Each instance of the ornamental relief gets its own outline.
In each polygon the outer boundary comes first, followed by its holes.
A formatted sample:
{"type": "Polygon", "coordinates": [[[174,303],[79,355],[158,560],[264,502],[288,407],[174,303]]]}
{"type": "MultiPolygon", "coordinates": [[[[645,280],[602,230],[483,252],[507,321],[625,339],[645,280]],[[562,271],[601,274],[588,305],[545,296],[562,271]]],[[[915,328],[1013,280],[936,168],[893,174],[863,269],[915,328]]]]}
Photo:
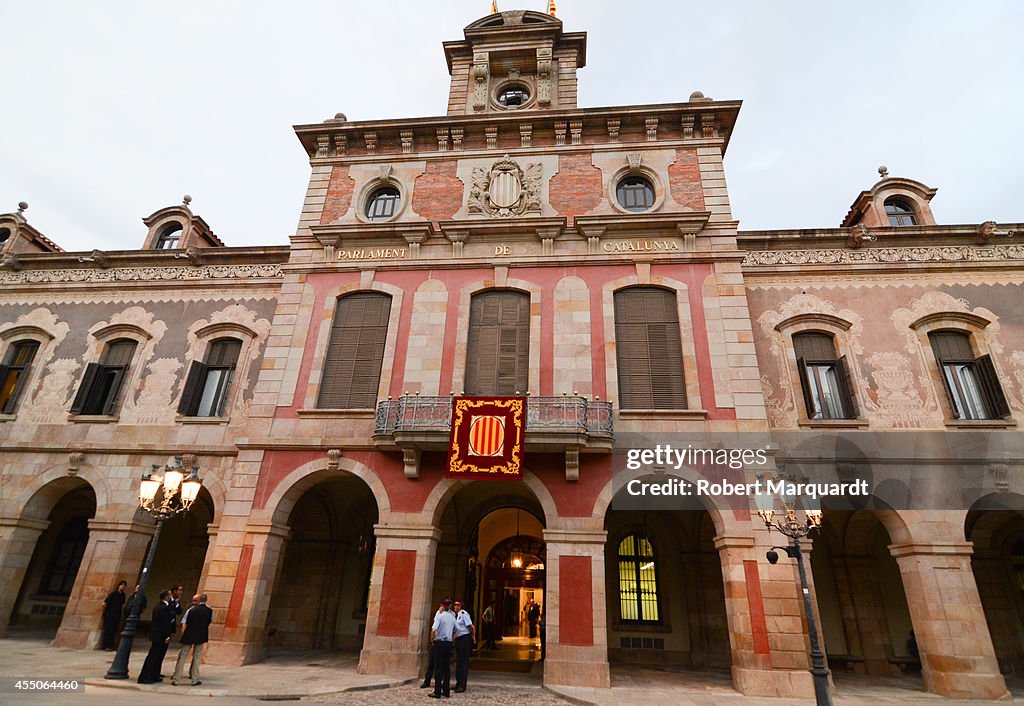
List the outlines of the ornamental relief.
{"type": "Polygon", "coordinates": [[[990,247],[963,246],[902,247],[843,249],[792,250],[747,252],[742,263],[744,267],[797,265],[883,263],[924,262],[986,262],[1024,259],[1024,246],[1015,244],[990,247]]]}
{"type": "Polygon", "coordinates": [[[502,218],[541,213],[541,191],[542,167],[540,163],[527,164],[525,170],[506,154],[502,159],[496,161],[489,169],[482,167],[475,167],[472,172],[472,179],[468,202],[468,213],[475,215],[485,215],[502,218]]]}

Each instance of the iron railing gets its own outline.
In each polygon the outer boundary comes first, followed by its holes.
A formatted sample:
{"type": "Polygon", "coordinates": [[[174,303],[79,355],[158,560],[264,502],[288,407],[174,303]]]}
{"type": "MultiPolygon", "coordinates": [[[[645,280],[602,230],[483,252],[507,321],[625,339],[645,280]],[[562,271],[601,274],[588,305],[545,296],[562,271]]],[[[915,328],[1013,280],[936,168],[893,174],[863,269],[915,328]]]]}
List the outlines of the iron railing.
{"type": "MultiPolygon", "coordinates": [[[[528,397],[526,431],[562,432],[611,436],[613,427],[611,403],[605,401],[591,400],[576,396],[557,397],[528,397]]],[[[392,435],[397,432],[449,432],[451,425],[452,397],[419,396],[410,395],[378,402],[374,435],[392,435]]]]}

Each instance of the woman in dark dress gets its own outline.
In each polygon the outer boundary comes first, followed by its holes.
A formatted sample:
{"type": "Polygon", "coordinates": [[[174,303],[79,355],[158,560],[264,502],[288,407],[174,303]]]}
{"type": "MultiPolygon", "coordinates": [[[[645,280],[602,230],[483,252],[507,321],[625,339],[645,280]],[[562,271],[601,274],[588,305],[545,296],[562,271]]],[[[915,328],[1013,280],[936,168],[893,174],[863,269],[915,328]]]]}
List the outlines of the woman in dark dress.
{"type": "Polygon", "coordinates": [[[126,599],[126,590],[127,582],[122,580],[103,602],[103,620],[102,649],[110,651],[115,648],[116,637],[126,599]]]}

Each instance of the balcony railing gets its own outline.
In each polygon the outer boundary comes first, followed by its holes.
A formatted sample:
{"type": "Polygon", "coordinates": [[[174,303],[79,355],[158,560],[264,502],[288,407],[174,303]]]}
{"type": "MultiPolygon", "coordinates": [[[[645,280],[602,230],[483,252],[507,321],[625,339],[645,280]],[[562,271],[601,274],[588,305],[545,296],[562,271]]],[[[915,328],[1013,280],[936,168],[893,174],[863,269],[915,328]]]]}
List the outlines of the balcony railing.
{"type": "MultiPolygon", "coordinates": [[[[526,432],[568,433],[610,438],[613,432],[612,411],[610,402],[590,400],[576,396],[557,397],[528,397],[526,432]]],[[[394,400],[390,399],[378,402],[374,436],[391,436],[397,433],[410,433],[449,432],[451,427],[452,398],[448,397],[404,396],[394,400]]]]}

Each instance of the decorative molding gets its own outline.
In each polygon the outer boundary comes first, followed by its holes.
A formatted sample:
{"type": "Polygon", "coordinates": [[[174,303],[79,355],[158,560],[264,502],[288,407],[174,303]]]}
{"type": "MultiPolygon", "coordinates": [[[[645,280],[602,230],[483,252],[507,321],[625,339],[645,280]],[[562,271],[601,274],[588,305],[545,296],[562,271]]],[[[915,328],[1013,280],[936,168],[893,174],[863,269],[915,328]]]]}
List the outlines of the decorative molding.
{"type": "Polygon", "coordinates": [[[486,149],[495,149],[497,145],[498,130],[498,126],[487,126],[485,129],[486,149]]]}
{"type": "Polygon", "coordinates": [[[691,113],[686,113],[681,116],[681,130],[682,138],[685,140],[693,139],[694,135],[695,115],[691,113]]]}
{"type": "Polygon", "coordinates": [[[555,122],[554,124],[555,142],[556,146],[564,146],[566,137],[567,123],[563,121],[559,122],[555,122]]]}
{"type": "Polygon", "coordinates": [[[112,268],[104,270],[94,269],[24,270],[16,272],[7,272],[0,274],[0,284],[9,285],[51,283],[101,283],[143,281],[207,281],[211,279],[279,279],[283,276],[280,264],[241,265],[209,265],[197,267],[193,266],[112,268]]]}
{"type": "Polygon", "coordinates": [[[548,47],[536,49],[537,65],[537,101],[539,106],[543,108],[549,107],[551,102],[552,84],[551,78],[552,60],[552,49],[548,47]]]}
{"type": "Polygon", "coordinates": [[[569,124],[569,128],[571,136],[571,145],[578,145],[582,144],[582,137],[583,121],[571,121],[569,124]]]}
{"type": "Polygon", "coordinates": [[[364,138],[367,154],[372,155],[376,154],[378,144],[377,133],[374,131],[364,132],[364,138]]]}
{"type": "Polygon", "coordinates": [[[521,140],[521,147],[532,147],[532,124],[528,123],[524,123],[519,125],[519,129],[521,140]]]}
{"type": "Polygon", "coordinates": [[[487,102],[487,92],[489,76],[489,56],[487,52],[475,52],[473,59],[472,74],[474,82],[473,85],[473,101],[472,106],[474,111],[482,111],[486,108],[487,102]]]}
{"type": "Polygon", "coordinates": [[[448,151],[449,145],[449,128],[436,128],[437,150],[443,152],[448,151]]]}
{"type": "Polygon", "coordinates": [[[450,129],[453,148],[456,151],[461,151],[463,148],[463,144],[464,128],[458,127],[454,127],[450,129]]]}
{"type": "Polygon", "coordinates": [[[618,141],[619,139],[620,126],[621,122],[620,119],[615,119],[609,118],[607,121],[607,127],[609,140],[614,141],[618,141]]]}
{"type": "Polygon", "coordinates": [[[851,250],[846,249],[782,250],[747,252],[742,263],[744,267],[762,267],[793,265],[824,265],[947,262],[993,262],[1017,260],[1024,260],[1024,244],[1016,244],[987,247],[979,247],[971,245],[875,248],[851,250]]]}
{"type": "Polygon", "coordinates": [[[76,476],[84,459],[84,454],[80,452],[71,452],[68,457],[68,476],[76,476]]]}
{"type": "Polygon", "coordinates": [[[345,135],[334,135],[335,152],[336,156],[345,156],[347,152],[348,142],[348,137],[345,135]]]}
{"type": "Polygon", "coordinates": [[[659,119],[655,117],[645,119],[646,141],[657,141],[657,132],[659,119]]]}
{"type": "Polygon", "coordinates": [[[342,451],[339,449],[329,449],[327,453],[327,466],[328,470],[335,471],[339,469],[342,456],[342,451]]]}
{"type": "Polygon", "coordinates": [[[414,134],[412,130],[404,130],[400,132],[400,141],[401,139],[402,152],[407,154],[413,152],[414,146],[413,137],[414,139],[414,134]]]}

